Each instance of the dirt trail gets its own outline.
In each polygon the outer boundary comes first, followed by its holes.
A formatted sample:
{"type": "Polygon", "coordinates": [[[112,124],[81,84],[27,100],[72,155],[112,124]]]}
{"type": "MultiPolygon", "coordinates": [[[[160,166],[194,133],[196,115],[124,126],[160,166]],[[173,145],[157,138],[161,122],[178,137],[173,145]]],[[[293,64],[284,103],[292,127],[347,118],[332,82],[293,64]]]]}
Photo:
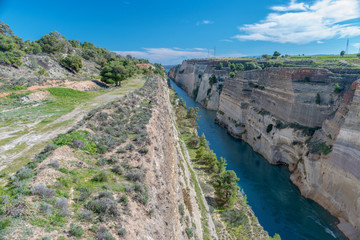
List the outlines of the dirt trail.
{"type": "MultiPolygon", "coordinates": [[[[135,83],[125,88],[114,88],[103,94],[96,97],[90,101],[85,103],[82,105],[77,107],[72,111],[60,117],[42,128],[42,130],[29,130],[29,132],[19,136],[0,146],[0,172],[13,164],[19,164],[14,160],[25,158],[28,162],[38,151],[45,146],[48,142],[59,134],[65,133],[86,115],[91,110],[104,105],[110,102],[120,98],[126,94],[136,89],[135,83]],[[39,147],[35,149],[34,147],[39,147]]],[[[10,136],[15,133],[13,129],[8,131],[2,132],[1,135],[10,136]]]]}

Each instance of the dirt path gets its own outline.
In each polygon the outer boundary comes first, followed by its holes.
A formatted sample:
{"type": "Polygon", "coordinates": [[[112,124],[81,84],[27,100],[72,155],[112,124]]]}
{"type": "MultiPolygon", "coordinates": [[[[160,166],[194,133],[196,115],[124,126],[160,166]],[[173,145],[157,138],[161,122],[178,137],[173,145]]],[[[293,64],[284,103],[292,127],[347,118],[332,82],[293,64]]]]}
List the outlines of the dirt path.
{"type": "MultiPolygon", "coordinates": [[[[23,134],[13,136],[9,141],[3,144],[0,144],[0,172],[6,170],[10,173],[16,170],[27,162],[47,144],[50,140],[54,138],[59,134],[65,133],[86,115],[91,110],[104,105],[110,102],[120,98],[126,94],[140,87],[144,83],[139,83],[140,79],[136,79],[129,82],[128,85],[120,88],[112,88],[107,92],[94,98],[91,100],[77,107],[69,113],[63,115],[54,121],[45,126],[40,129],[33,130],[31,128],[23,134]]],[[[2,131],[1,135],[6,136],[12,136],[15,132],[9,129],[9,131],[2,131]]],[[[19,129],[20,131],[25,129],[19,129]]]]}

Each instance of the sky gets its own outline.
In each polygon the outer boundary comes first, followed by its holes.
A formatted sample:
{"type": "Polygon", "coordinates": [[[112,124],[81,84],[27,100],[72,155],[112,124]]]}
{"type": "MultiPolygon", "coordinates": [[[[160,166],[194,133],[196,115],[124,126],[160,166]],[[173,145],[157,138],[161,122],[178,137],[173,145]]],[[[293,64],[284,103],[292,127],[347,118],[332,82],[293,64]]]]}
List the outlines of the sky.
{"type": "Polygon", "coordinates": [[[170,0],[105,0],[101,1],[67,0],[58,1],[42,0],[0,0],[0,21],[10,25],[15,34],[26,40],[37,40],[43,35],[56,30],[69,39],[92,42],[97,46],[103,47],[123,55],[131,55],[167,65],[181,63],[182,60],[193,58],[222,57],[260,56],[264,54],[272,54],[275,50],[287,55],[339,54],[342,50],[346,50],[347,39],[349,39],[349,53],[358,53],[360,48],[360,0],[236,0],[184,0],[180,1],[170,0]]]}

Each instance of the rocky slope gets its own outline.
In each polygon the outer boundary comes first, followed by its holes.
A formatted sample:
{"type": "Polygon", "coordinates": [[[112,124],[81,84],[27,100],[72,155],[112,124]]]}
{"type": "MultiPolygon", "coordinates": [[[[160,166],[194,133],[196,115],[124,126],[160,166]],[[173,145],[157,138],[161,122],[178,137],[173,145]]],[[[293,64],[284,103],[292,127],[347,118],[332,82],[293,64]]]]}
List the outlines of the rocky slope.
{"type": "Polygon", "coordinates": [[[228,77],[230,70],[224,67],[217,71],[221,62],[226,66],[226,62],[220,61],[190,60],[170,70],[169,76],[207,109],[217,110],[217,122],[228,129],[229,133],[249,143],[253,149],[263,155],[272,164],[287,164],[292,174],[291,179],[299,188],[303,195],[318,202],[341,220],[340,228],[351,239],[355,239],[360,229],[360,194],[359,169],[360,152],[359,147],[360,141],[358,128],[359,120],[359,85],[357,80],[360,75],[360,70],[319,69],[306,67],[298,68],[269,68],[238,72],[233,78],[228,77]],[[213,74],[218,80],[211,85],[209,79],[213,74]],[[341,89],[336,90],[337,84],[341,89]]]}

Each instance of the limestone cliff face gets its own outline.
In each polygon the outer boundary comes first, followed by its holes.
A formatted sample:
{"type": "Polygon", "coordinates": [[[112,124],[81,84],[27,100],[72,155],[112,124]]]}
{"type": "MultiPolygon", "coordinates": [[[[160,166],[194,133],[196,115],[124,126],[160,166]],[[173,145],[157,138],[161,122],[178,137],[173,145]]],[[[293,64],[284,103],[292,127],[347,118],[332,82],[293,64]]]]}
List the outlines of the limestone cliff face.
{"type": "MultiPolygon", "coordinates": [[[[298,186],[303,195],[316,201],[342,220],[341,228],[352,240],[359,233],[360,227],[360,124],[360,88],[357,79],[360,75],[356,72],[341,74],[337,71],[331,71],[324,69],[300,68],[271,68],[238,72],[234,78],[227,77],[224,70],[216,72],[214,63],[208,62],[205,72],[221,76],[224,81],[218,104],[211,104],[218,107],[216,122],[228,129],[230,134],[247,142],[271,163],[276,164],[286,164],[292,172],[291,180],[298,186]],[[339,93],[334,92],[335,84],[341,86],[343,91],[339,93]]],[[[191,95],[191,91],[197,86],[214,90],[210,87],[208,79],[204,78],[199,81],[192,80],[191,69],[197,69],[197,61],[188,61],[173,71],[172,78],[191,95]],[[183,68],[186,75],[178,74],[183,68]]],[[[197,101],[207,108],[207,97],[197,97],[197,101]]],[[[200,62],[204,69],[204,62],[200,62]]]]}
{"type": "Polygon", "coordinates": [[[212,110],[217,110],[219,106],[220,99],[220,95],[222,90],[224,80],[228,75],[228,71],[215,70],[219,63],[220,62],[214,62],[210,65],[208,61],[190,61],[184,61],[183,64],[176,67],[170,70],[169,75],[171,79],[172,79],[191,96],[195,98],[197,102],[201,103],[205,108],[212,110]],[[212,84],[210,83],[209,78],[214,74],[217,78],[217,82],[212,84]]]}

